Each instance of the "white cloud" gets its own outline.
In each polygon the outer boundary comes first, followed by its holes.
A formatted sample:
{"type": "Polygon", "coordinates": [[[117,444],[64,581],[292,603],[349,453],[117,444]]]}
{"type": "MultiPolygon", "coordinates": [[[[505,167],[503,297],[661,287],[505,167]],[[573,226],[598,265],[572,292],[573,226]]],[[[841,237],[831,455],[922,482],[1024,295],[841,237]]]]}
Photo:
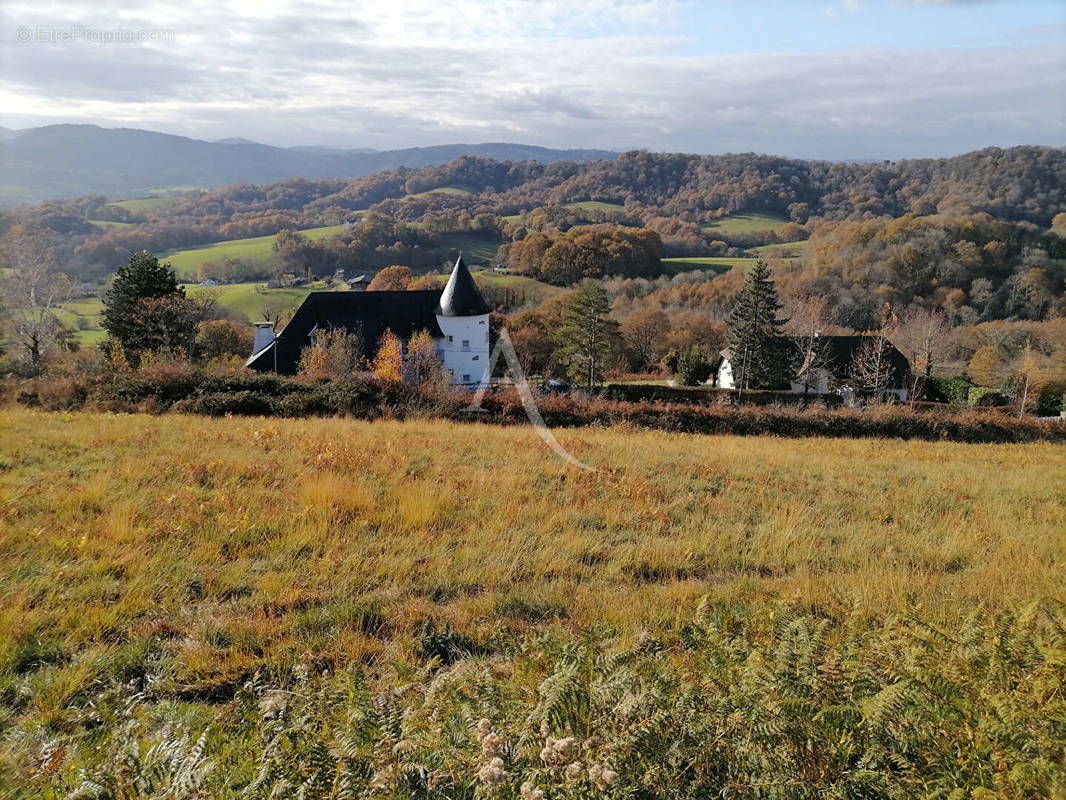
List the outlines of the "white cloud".
{"type": "Polygon", "coordinates": [[[517,140],[553,146],[702,151],[749,150],[822,157],[946,154],[994,143],[1061,142],[1066,112],[1049,98],[1066,96],[1066,56],[1056,44],[936,50],[853,50],[792,54],[694,55],[697,32],[684,29],[678,3],[593,0],[576,5],[562,0],[432,3],[278,3],[250,0],[225,10],[209,3],[153,4],[108,12],[79,5],[7,3],[0,24],[9,32],[19,25],[174,30],[174,44],[31,43],[4,47],[1,96],[7,126],[81,120],[145,127],[207,138],[242,136],[280,144],[325,143],[387,148],[460,141],[517,140]]]}

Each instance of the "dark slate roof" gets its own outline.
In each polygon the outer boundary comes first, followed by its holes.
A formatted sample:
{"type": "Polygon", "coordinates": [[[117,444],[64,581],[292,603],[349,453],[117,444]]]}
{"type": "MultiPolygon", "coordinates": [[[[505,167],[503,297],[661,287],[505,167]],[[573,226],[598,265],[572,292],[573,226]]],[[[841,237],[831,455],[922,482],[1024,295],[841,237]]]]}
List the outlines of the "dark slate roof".
{"type": "Polygon", "coordinates": [[[380,338],[388,329],[404,340],[423,329],[436,339],[443,336],[437,321],[435,312],[441,297],[440,289],[414,291],[330,292],[313,292],[308,295],[278,336],[276,344],[271,344],[249,359],[246,366],[258,371],[272,371],[274,367],[274,347],[277,346],[277,370],[283,374],[296,374],[301,351],[309,346],[312,330],[338,327],[361,332],[365,359],[370,360],[375,355],[380,338]]]}
{"type": "MultiPolygon", "coordinates": [[[[840,378],[846,377],[852,361],[864,344],[873,338],[869,336],[855,335],[833,335],[820,337],[821,346],[825,348],[825,355],[828,362],[827,367],[831,373],[840,378]]],[[[907,374],[910,368],[909,360],[889,341],[887,347],[887,359],[897,379],[907,374]]]]}
{"type": "MultiPolygon", "coordinates": [[[[825,349],[826,369],[836,377],[843,379],[847,378],[852,361],[865,342],[870,341],[872,337],[857,335],[829,335],[818,337],[825,349]]],[[[909,360],[889,341],[887,347],[887,358],[893,372],[894,384],[901,385],[904,378],[910,371],[909,360]]],[[[731,361],[732,356],[728,348],[719,352],[719,357],[712,365],[717,370],[724,361],[731,361]]],[[[803,347],[805,343],[801,337],[787,337],[792,341],[803,347]]],[[[803,371],[805,365],[799,365],[799,372],[803,371]]]]}
{"type": "Polygon", "coordinates": [[[487,305],[465,263],[460,255],[456,262],[450,277],[442,293],[437,313],[446,316],[475,316],[489,313],[491,309],[487,305]]]}

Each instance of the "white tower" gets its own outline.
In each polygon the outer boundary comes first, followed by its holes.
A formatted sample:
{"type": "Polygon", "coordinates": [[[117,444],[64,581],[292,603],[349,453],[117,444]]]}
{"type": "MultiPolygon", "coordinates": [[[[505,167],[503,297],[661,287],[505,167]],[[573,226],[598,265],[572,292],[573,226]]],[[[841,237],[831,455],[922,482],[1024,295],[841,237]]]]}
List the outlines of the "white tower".
{"type": "Polygon", "coordinates": [[[452,383],[476,388],[489,382],[490,377],[488,373],[490,348],[489,327],[489,308],[460,254],[435,311],[438,324],[444,336],[437,340],[436,347],[442,359],[444,367],[452,372],[452,383]]]}

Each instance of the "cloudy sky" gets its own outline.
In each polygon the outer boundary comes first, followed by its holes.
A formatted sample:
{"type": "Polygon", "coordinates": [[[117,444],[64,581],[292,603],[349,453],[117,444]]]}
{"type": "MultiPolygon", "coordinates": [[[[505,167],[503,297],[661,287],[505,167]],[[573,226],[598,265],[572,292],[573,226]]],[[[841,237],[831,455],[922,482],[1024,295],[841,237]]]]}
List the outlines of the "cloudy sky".
{"type": "Polygon", "coordinates": [[[812,158],[893,158],[950,155],[989,145],[1037,144],[1066,145],[1066,3],[1062,0],[604,0],[395,0],[281,3],[270,0],[100,3],[4,0],[0,19],[0,124],[13,129],[69,121],[144,128],[208,139],[244,137],[276,145],[316,144],[383,149],[460,142],[512,141],[546,146],[660,150],[711,153],[753,151],[812,158]]]}

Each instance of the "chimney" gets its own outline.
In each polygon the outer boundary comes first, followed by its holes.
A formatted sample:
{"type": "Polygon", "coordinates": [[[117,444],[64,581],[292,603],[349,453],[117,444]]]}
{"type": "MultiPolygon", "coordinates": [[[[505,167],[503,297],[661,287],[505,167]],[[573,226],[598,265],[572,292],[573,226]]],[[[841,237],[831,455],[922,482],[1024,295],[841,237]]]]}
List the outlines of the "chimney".
{"type": "Polygon", "coordinates": [[[255,324],[255,330],[253,346],[251,355],[256,355],[273,342],[274,338],[273,324],[270,322],[260,322],[255,324]]]}

